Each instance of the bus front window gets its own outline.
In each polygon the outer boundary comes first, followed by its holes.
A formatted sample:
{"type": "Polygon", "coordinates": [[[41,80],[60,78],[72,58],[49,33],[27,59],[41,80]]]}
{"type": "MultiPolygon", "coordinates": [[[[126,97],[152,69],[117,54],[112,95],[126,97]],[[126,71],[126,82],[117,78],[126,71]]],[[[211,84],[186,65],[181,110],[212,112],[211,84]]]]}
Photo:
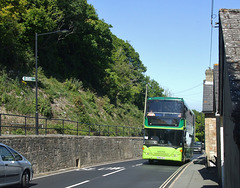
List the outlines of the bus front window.
{"type": "Polygon", "coordinates": [[[158,145],[159,146],[177,147],[181,147],[182,146],[183,136],[183,131],[179,130],[160,129],[145,129],[146,133],[148,139],[146,140],[145,141],[145,145],[150,146],[158,145]]]}
{"type": "Polygon", "coordinates": [[[183,111],[184,113],[183,106],[183,102],[179,101],[175,101],[159,100],[149,100],[147,104],[147,114],[146,112],[147,124],[149,126],[167,126],[178,127],[180,122],[181,118],[183,118],[183,111]]]}
{"type": "Polygon", "coordinates": [[[183,113],[183,103],[178,101],[174,101],[173,99],[173,101],[157,100],[150,100],[149,102],[148,100],[147,107],[147,112],[153,112],[157,113],[161,112],[170,113],[183,113]]]}

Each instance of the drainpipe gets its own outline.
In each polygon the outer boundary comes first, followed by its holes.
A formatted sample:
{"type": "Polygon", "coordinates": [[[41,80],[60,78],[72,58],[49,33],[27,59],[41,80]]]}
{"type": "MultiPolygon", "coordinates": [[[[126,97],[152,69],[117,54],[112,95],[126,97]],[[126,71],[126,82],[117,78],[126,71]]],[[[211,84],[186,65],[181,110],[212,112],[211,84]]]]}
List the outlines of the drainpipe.
{"type": "Polygon", "coordinates": [[[222,184],[222,188],[224,188],[224,130],[222,122],[222,118],[221,120],[220,127],[220,138],[221,154],[221,174],[222,178],[221,176],[222,182],[221,182],[222,184]]]}

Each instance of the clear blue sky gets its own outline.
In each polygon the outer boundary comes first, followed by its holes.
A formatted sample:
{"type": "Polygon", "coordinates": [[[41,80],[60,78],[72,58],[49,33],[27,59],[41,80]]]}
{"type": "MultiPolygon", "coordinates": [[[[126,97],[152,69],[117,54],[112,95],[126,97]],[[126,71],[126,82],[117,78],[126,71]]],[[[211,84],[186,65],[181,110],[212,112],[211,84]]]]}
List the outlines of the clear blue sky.
{"type": "MultiPolygon", "coordinates": [[[[212,51],[211,62],[210,59],[211,23],[212,0],[119,0],[88,0],[88,3],[93,5],[97,12],[99,19],[103,19],[107,23],[112,25],[111,31],[119,38],[129,42],[139,54],[142,62],[147,68],[146,75],[157,81],[161,87],[170,92],[172,96],[182,97],[186,100],[188,105],[191,109],[202,110],[203,82],[205,78],[205,70],[217,63],[218,63],[218,28],[213,28],[212,51]]],[[[240,9],[240,0],[214,0],[213,12],[214,16],[213,23],[218,22],[218,12],[220,8],[236,9],[240,9]]]]}

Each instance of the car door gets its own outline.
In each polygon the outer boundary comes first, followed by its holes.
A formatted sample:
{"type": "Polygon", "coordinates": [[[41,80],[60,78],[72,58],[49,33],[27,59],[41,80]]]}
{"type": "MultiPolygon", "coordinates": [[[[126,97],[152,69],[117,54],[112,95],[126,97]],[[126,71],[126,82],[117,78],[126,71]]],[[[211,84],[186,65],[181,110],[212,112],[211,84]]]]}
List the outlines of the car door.
{"type": "Polygon", "coordinates": [[[20,181],[20,179],[21,167],[17,161],[15,161],[15,157],[12,154],[6,147],[2,146],[0,146],[0,153],[2,160],[3,163],[5,168],[5,184],[14,183],[19,183],[20,181]]]}
{"type": "Polygon", "coordinates": [[[1,155],[0,158],[0,185],[3,185],[5,182],[5,166],[2,160],[1,155]]]}

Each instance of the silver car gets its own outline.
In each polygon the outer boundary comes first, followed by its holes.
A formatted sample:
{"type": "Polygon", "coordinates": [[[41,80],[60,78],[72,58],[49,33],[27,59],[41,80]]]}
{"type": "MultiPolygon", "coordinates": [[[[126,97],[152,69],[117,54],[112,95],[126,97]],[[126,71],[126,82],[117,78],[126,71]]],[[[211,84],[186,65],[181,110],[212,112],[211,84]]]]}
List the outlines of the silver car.
{"type": "Polygon", "coordinates": [[[23,188],[27,188],[29,187],[29,183],[32,179],[33,175],[33,171],[31,163],[24,157],[20,154],[10,147],[1,143],[0,144],[0,187],[5,186],[17,184],[20,184],[23,188]]]}
{"type": "Polygon", "coordinates": [[[197,152],[202,153],[202,142],[194,142],[194,152],[197,152]]]}

